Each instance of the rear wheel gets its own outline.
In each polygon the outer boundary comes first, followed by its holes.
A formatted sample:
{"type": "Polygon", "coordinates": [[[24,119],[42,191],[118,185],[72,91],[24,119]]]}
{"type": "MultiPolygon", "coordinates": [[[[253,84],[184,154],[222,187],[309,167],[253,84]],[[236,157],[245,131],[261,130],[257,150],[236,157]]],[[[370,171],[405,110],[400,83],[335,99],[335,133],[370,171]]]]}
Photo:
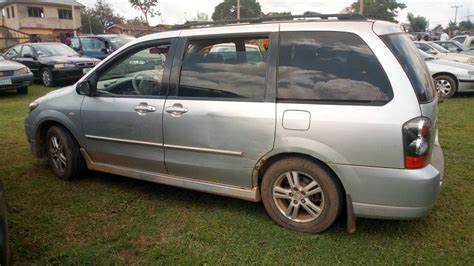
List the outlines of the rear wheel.
{"type": "Polygon", "coordinates": [[[49,163],[57,177],[62,179],[69,180],[73,179],[81,175],[85,169],[85,163],[80,153],[79,146],[68,131],[58,126],[53,126],[48,131],[46,138],[47,152],[49,163]]]}
{"type": "Polygon", "coordinates": [[[264,176],[262,181],[261,188],[262,199],[265,207],[268,213],[276,223],[286,228],[301,232],[318,233],[324,231],[332,225],[339,215],[342,205],[342,189],[339,184],[327,170],[321,166],[309,160],[298,158],[291,158],[281,160],[269,167],[264,176]]]}
{"type": "Polygon", "coordinates": [[[42,83],[46,86],[50,87],[54,86],[55,83],[53,79],[53,75],[51,70],[49,68],[45,67],[41,70],[41,77],[42,83]]]}
{"type": "Polygon", "coordinates": [[[18,94],[27,94],[28,92],[28,87],[20,87],[22,88],[18,88],[17,91],[18,94]]]}
{"type": "Polygon", "coordinates": [[[457,90],[457,86],[456,82],[452,77],[445,75],[439,75],[434,78],[436,85],[437,94],[443,98],[449,98],[453,96],[456,92],[457,90]]]}

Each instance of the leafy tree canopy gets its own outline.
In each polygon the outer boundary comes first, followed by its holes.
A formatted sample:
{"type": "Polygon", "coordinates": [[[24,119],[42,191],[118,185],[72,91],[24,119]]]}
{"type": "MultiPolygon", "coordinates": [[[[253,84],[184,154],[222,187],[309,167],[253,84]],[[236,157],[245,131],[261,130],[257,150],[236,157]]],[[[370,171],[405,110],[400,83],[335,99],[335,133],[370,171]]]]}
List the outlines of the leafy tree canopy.
{"type": "MultiPolygon", "coordinates": [[[[214,21],[218,20],[237,19],[237,0],[226,0],[216,6],[212,18],[214,21]]],[[[255,0],[240,0],[240,17],[243,18],[259,17],[261,13],[261,7],[259,3],[255,0]]]]}
{"type": "MultiPolygon", "coordinates": [[[[398,23],[399,22],[395,19],[398,14],[398,12],[407,6],[403,3],[399,3],[395,0],[363,0],[364,4],[363,15],[368,18],[373,19],[383,20],[398,23]]],[[[349,7],[345,8],[343,12],[350,13],[359,13],[360,9],[360,2],[353,2],[349,7]]]]}
{"type": "Polygon", "coordinates": [[[407,18],[410,24],[410,28],[415,32],[424,32],[428,26],[428,21],[425,17],[421,16],[415,16],[411,13],[408,13],[407,18]]]}

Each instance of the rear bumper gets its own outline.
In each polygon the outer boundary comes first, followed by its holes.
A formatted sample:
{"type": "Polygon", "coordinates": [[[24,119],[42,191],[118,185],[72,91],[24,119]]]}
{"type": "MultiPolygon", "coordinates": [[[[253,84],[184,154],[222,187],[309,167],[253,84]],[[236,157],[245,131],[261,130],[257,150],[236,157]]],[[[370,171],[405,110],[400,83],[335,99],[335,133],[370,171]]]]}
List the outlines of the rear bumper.
{"type": "Polygon", "coordinates": [[[18,76],[4,77],[6,78],[10,78],[12,82],[12,84],[8,85],[0,85],[0,91],[6,90],[10,90],[29,86],[33,83],[34,79],[32,72],[27,74],[17,75],[18,76]]]}
{"type": "Polygon", "coordinates": [[[435,204],[443,178],[444,172],[444,160],[442,151],[440,146],[435,145],[433,152],[431,163],[427,166],[421,169],[412,170],[404,169],[381,168],[357,166],[339,165],[330,165],[341,179],[347,194],[350,194],[353,202],[354,212],[356,217],[391,219],[409,219],[423,216],[428,213],[435,204]]]}

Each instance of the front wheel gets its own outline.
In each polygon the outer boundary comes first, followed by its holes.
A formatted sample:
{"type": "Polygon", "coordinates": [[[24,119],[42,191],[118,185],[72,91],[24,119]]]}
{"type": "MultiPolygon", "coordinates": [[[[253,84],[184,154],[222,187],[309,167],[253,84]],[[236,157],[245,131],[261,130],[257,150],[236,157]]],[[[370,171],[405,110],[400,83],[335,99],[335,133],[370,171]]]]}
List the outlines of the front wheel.
{"type": "Polygon", "coordinates": [[[434,78],[437,92],[440,97],[445,98],[449,98],[453,96],[456,93],[457,89],[457,85],[455,81],[452,77],[445,75],[439,75],[434,78]]]}
{"type": "Polygon", "coordinates": [[[340,185],[326,169],[312,161],[300,158],[290,158],[281,160],[270,166],[264,175],[261,186],[262,199],[265,207],[268,213],[276,223],[286,228],[302,232],[315,233],[319,233],[330,227],[338,217],[342,206],[342,190],[340,185]]]}
{"type": "Polygon", "coordinates": [[[68,131],[58,126],[53,126],[48,131],[46,137],[47,152],[49,163],[55,174],[61,179],[70,180],[80,176],[85,169],[85,163],[80,153],[79,146],[68,131]]]}
{"type": "Polygon", "coordinates": [[[41,77],[42,83],[46,86],[50,87],[54,86],[55,82],[54,81],[52,72],[49,68],[45,67],[41,70],[41,77]]]}

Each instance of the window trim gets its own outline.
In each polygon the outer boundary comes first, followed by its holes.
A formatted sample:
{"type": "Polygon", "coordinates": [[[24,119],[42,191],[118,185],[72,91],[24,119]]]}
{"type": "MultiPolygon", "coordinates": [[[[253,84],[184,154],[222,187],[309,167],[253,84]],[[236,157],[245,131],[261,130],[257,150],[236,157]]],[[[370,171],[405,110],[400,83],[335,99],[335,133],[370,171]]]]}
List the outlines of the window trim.
{"type": "MultiPolygon", "coordinates": [[[[106,95],[95,95],[89,97],[114,98],[123,98],[146,99],[166,99],[167,95],[170,85],[170,76],[171,68],[175,53],[176,47],[177,38],[168,38],[164,39],[150,40],[126,48],[118,54],[113,56],[104,64],[100,66],[95,70],[90,72],[87,76],[83,81],[87,81],[95,78],[98,80],[99,76],[105,71],[109,69],[116,64],[116,63],[130,55],[146,48],[169,43],[170,47],[168,54],[170,58],[166,60],[164,71],[163,73],[162,86],[165,85],[160,91],[160,95],[116,95],[112,96],[106,95]]],[[[76,91],[78,94],[80,93],[76,91]]]]}
{"type": "Polygon", "coordinates": [[[205,101],[218,101],[241,102],[275,102],[276,68],[276,63],[275,56],[277,55],[277,51],[279,38],[279,32],[267,32],[236,33],[216,34],[193,36],[187,37],[189,36],[180,37],[173,64],[172,69],[179,69],[179,71],[173,71],[171,77],[169,89],[168,98],[175,100],[180,99],[184,100],[205,101]],[[186,49],[190,41],[214,39],[237,38],[244,38],[261,37],[263,36],[268,36],[270,40],[269,48],[267,54],[267,62],[264,93],[262,99],[238,98],[228,98],[206,97],[188,97],[178,96],[179,83],[181,78],[182,65],[186,49]]]}
{"type": "Polygon", "coordinates": [[[281,39],[280,35],[278,46],[278,62],[276,66],[276,75],[277,75],[275,87],[275,98],[277,103],[313,104],[324,105],[341,105],[362,106],[379,107],[384,106],[391,102],[395,98],[395,93],[393,89],[392,83],[384,67],[372,49],[369,45],[360,35],[353,32],[343,31],[333,31],[329,30],[319,31],[315,30],[313,31],[283,31],[280,33],[344,33],[351,34],[358,37],[367,47],[370,50],[377,61],[390,86],[390,89],[392,93],[390,98],[386,101],[372,100],[354,100],[322,99],[286,99],[278,97],[278,83],[279,79],[278,74],[278,69],[280,65],[279,59],[280,57],[281,39]]]}

